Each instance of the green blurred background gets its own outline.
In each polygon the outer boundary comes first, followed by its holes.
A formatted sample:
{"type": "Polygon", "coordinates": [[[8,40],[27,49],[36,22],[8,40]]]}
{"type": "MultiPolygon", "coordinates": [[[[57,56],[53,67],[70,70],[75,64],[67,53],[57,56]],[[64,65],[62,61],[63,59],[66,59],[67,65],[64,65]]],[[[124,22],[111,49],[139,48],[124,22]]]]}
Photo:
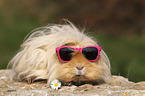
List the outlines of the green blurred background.
{"type": "Polygon", "coordinates": [[[111,71],[113,75],[120,75],[129,78],[129,80],[137,82],[145,80],[145,74],[144,76],[145,70],[145,1],[143,0],[85,0],[0,0],[0,69],[5,69],[10,59],[16,54],[20,47],[20,45],[25,37],[29,32],[35,28],[47,25],[49,23],[65,24],[64,23],[63,19],[67,19],[69,20],[80,28],[86,28],[86,32],[94,37],[102,47],[108,55],[110,59],[111,63],[111,71]]]}

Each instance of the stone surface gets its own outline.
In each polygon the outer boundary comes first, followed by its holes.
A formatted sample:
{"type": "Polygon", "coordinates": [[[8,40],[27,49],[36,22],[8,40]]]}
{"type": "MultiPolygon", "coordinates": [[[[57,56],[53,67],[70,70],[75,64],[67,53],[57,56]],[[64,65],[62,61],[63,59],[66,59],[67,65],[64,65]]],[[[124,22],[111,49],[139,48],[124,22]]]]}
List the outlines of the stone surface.
{"type": "Polygon", "coordinates": [[[46,82],[37,82],[30,84],[29,84],[26,82],[15,82],[10,80],[9,77],[9,72],[12,70],[0,70],[0,96],[145,96],[145,81],[136,83],[128,81],[129,80],[121,76],[112,76],[112,83],[110,84],[106,84],[96,85],[94,86],[90,84],[86,84],[78,87],[73,85],[74,86],[63,86],[58,90],[54,90],[46,86],[46,82]]]}

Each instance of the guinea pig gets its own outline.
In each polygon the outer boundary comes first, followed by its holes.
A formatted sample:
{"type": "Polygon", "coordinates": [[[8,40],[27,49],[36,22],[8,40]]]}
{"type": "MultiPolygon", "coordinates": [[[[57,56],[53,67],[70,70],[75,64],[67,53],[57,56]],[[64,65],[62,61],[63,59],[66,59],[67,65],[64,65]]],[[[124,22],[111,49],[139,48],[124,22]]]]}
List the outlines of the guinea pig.
{"type": "Polygon", "coordinates": [[[61,82],[65,85],[75,84],[76,85],[87,84],[85,83],[93,84],[110,83],[111,81],[110,63],[108,58],[107,56],[101,47],[90,37],[84,34],[84,32],[78,29],[71,23],[63,25],[52,25],[44,27],[41,27],[34,30],[33,31],[22,44],[19,51],[12,59],[7,66],[11,66],[13,72],[9,74],[13,73],[12,78],[14,80],[21,81],[28,80],[28,84],[36,80],[43,79],[47,79],[47,85],[49,86],[51,82],[55,79],[59,80],[61,82]],[[66,51],[68,51],[66,53],[62,53],[66,51]]]}

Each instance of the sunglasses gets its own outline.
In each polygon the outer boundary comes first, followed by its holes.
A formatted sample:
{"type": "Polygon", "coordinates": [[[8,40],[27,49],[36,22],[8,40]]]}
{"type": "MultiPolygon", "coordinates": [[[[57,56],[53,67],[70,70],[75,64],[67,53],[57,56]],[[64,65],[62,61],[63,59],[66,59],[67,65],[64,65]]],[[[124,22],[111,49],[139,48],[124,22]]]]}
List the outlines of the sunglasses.
{"type": "Polygon", "coordinates": [[[76,51],[80,51],[84,56],[87,60],[91,62],[92,61],[96,61],[98,59],[100,50],[101,50],[101,47],[99,46],[88,46],[80,48],[76,48],[68,46],[64,46],[62,47],[58,47],[57,46],[56,51],[58,54],[59,59],[63,62],[69,62],[70,61],[72,57],[72,53],[76,51]]]}

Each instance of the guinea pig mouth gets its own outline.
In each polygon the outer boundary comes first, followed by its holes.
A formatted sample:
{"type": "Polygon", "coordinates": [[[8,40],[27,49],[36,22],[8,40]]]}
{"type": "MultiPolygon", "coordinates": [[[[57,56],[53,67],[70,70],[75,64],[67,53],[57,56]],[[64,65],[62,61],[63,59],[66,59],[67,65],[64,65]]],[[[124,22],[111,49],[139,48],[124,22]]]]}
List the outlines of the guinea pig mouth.
{"type": "Polygon", "coordinates": [[[82,76],[83,74],[82,70],[77,70],[76,72],[76,76],[82,76]]]}

